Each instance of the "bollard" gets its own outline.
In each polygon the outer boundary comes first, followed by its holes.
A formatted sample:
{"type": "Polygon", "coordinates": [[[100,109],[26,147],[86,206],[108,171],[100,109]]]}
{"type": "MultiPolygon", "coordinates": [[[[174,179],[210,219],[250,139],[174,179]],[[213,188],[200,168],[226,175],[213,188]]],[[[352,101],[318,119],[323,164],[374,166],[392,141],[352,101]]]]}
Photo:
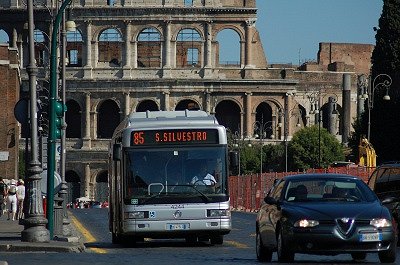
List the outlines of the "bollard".
{"type": "Polygon", "coordinates": [[[63,199],[57,196],[55,197],[54,198],[54,235],[57,236],[63,236],[63,209],[62,202],[63,204],[63,199]]]}

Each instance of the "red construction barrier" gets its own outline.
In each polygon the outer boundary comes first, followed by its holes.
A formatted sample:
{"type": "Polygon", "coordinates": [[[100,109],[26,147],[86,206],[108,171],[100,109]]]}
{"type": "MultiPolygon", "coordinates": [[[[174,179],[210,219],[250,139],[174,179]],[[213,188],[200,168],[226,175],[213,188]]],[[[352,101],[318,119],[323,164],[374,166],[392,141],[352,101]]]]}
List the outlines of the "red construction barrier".
{"type": "MultiPolygon", "coordinates": [[[[230,176],[228,180],[229,182],[230,197],[231,209],[233,210],[253,212],[258,210],[261,205],[264,198],[272,186],[275,179],[279,179],[287,175],[292,175],[301,174],[305,172],[268,172],[270,173],[253,174],[238,176],[230,176]]],[[[368,178],[375,168],[361,167],[348,167],[336,167],[325,169],[310,169],[305,173],[333,173],[346,174],[356,176],[367,182],[368,178]]]]}

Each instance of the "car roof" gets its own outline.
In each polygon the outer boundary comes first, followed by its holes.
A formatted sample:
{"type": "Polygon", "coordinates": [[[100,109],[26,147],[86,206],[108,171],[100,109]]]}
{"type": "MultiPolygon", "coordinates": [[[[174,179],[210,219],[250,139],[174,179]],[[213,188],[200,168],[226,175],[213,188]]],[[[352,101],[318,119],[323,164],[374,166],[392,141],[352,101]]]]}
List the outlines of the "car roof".
{"type": "Polygon", "coordinates": [[[285,180],[297,180],[314,179],[329,178],[329,179],[333,178],[344,179],[355,179],[359,180],[359,178],[355,176],[343,174],[329,173],[308,173],[304,174],[290,175],[284,177],[285,180]]]}

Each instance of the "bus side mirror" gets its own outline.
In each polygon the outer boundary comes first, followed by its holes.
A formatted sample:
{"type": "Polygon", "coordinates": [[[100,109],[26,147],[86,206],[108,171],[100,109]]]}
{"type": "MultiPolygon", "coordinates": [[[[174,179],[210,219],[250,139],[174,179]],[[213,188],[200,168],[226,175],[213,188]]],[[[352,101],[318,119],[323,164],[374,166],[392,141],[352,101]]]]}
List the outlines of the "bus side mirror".
{"type": "Polygon", "coordinates": [[[239,155],[238,151],[231,151],[229,152],[230,158],[230,166],[231,168],[235,168],[239,167],[239,155]]]}
{"type": "Polygon", "coordinates": [[[122,146],[121,144],[113,144],[113,161],[119,161],[121,160],[121,156],[122,146]]]}

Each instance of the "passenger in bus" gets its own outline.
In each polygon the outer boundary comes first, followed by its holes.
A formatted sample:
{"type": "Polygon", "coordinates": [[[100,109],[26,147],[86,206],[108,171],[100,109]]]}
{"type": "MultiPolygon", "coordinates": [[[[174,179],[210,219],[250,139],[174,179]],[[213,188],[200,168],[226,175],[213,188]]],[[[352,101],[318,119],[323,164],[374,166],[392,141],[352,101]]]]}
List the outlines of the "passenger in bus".
{"type": "Polygon", "coordinates": [[[215,186],[217,182],[213,175],[208,172],[207,163],[202,163],[198,172],[192,179],[190,183],[194,185],[202,185],[215,186]]]}

